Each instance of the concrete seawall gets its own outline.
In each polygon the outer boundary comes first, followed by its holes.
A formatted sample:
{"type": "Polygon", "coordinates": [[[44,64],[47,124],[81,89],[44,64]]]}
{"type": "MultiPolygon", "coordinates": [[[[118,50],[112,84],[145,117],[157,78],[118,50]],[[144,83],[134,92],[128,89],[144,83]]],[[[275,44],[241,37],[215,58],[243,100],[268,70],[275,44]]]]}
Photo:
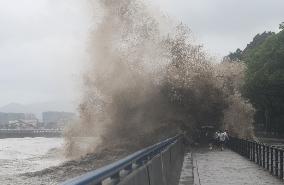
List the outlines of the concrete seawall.
{"type": "Polygon", "coordinates": [[[184,158],[184,145],[180,139],[179,141],[171,146],[160,155],[155,157],[149,162],[133,172],[121,181],[118,185],[178,185],[179,183],[180,176],[184,158]]]}

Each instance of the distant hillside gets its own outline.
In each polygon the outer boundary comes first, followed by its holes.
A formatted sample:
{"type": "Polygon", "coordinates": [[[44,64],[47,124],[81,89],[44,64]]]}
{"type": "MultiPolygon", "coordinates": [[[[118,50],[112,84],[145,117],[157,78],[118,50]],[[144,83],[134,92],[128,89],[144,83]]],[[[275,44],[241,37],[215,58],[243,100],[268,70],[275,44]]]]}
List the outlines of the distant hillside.
{"type": "Polygon", "coordinates": [[[26,106],[25,106],[21,104],[15,103],[11,103],[9,104],[8,104],[2,107],[0,107],[0,112],[13,113],[29,113],[29,110],[28,112],[26,106]]]}

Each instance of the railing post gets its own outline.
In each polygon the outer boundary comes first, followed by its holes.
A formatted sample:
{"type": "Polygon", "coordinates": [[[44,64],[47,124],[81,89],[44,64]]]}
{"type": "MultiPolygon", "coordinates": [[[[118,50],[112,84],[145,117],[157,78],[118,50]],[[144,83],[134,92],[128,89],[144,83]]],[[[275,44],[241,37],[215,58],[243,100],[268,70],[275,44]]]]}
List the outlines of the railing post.
{"type": "Polygon", "coordinates": [[[246,156],[246,152],[245,147],[246,149],[245,145],[245,143],[246,145],[245,140],[242,139],[243,145],[243,156],[246,156]]]}
{"type": "Polygon", "coordinates": [[[266,161],[265,154],[265,146],[263,143],[262,148],[262,159],[263,157],[262,167],[265,168],[265,159],[266,161]]]}
{"type": "Polygon", "coordinates": [[[239,146],[238,139],[236,137],[234,140],[234,147],[236,152],[239,153],[239,146]]]}
{"type": "Polygon", "coordinates": [[[236,147],[237,153],[241,154],[241,146],[240,141],[237,137],[236,142],[236,147]]]}
{"type": "Polygon", "coordinates": [[[248,139],[248,159],[251,160],[251,155],[250,148],[251,150],[250,146],[251,147],[250,145],[250,141],[248,139]]]}
{"type": "Polygon", "coordinates": [[[252,159],[254,163],[255,161],[255,142],[253,142],[252,145],[252,159]]]}
{"type": "Polygon", "coordinates": [[[256,163],[259,164],[259,146],[257,142],[256,145],[256,163]]]}
{"type": "Polygon", "coordinates": [[[273,161],[273,147],[270,147],[270,171],[273,175],[274,172],[273,161]]]}
{"type": "Polygon", "coordinates": [[[244,155],[244,143],[242,139],[240,139],[241,147],[241,152],[240,152],[243,157],[244,155]]]}
{"type": "Polygon", "coordinates": [[[252,156],[253,152],[253,142],[250,141],[250,160],[253,161],[253,156],[252,158],[253,154],[252,156]]]}
{"type": "Polygon", "coordinates": [[[257,152],[258,160],[257,164],[259,165],[261,162],[260,148],[260,144],[258,142],[257,145],[257,152]]]}
{"type": "Polygon", "coordinates": [[[237,152],[237,151],[236,148],[237,150],[236,145],[236,140],[237,139],[233,138],[233,143],[232,147],[235,152],[237,152]]]}
{"type": "Polygon", "coordinates": [[[251,159],[251,141],[248,141],[248,154],[250,161],[251,159]]]}
{"type": "Polygon", "coordinates": [[[270,157],[269,152],[269,146],[266,146],[266,168],[269,172],[269,155],[270,157]]]}
{"type": "Polygon", "coordinates": [[[248,149],[248,142],[249,141],[245,140],[245,154],[246,158],[249,158],[248,149]]]}
{"type": "Polygon", "coordinates": [[[242,139],[240,140],[241,144],[241,154],[243,157],[244,153],[244,143],[242,139]]]}
{"type": "Polygon", "coordinates": [[[240,144],[238,139],[236,137],[235,140],[235,149],[236,147],[235,151],[238,153],[240,153],[240,144]]]}
{"type": "Polygon", "coordinates": [[[246,156],[249,160],[249,153],[248,150],[249,152],[248,140],[245,140],[246,146],[246,156]]]}
{"type": "Polygon", "coordinates": [[[259,147],[258,149],[259,157],[259,163],[258,163],[261,167],[262,162],[262,158],[261,149],[262,144],[258,143],[259,147]]]}
{"type": "Polygon", "coordinates": [[[282,180],[283,178],[283,150],[280,150],[280,174],[279,176],[282,180]]]}
{"type": "Polygon", "coordinates": [[[240,149],[239,152],[242,156],[243,154],[243,143],[241,139],[237,139],[239,140],[239,144],[241,144],[241,147],[238,148],[240,149]]]}
{"type": "Polygon", "coordinates": [[[251,161],[253,161],[253,141],[251,141],[251,143],[250,146],[251,144],[250,150],[251,155],[250,153],[251,158],[251,161]]]}
{"type": "Polygon", "coordinates": [[[244,156],[247,157],[247,145],[246,140],[243,140],[244,144],[244,156]]]}
{"type": "Polygon", "coordinates": [[[278,176],[279,174],[278,167],[279,163],[278,162],[278,153],[279,151],[276,147],[274,151],[275,151],[274,155],[275,153],[275,176],[279,177],[278,176]]]}
{"type": "Polygon", "coordinates": [[[237,138],[234,138],[234,149],[238,154],[239,152],[239,148],[237,142],[237,138]]]}
{"type": "Polygon", "coordinates": [[[242,142],[238,137],[238,153],[242,155],[242,142]]]}

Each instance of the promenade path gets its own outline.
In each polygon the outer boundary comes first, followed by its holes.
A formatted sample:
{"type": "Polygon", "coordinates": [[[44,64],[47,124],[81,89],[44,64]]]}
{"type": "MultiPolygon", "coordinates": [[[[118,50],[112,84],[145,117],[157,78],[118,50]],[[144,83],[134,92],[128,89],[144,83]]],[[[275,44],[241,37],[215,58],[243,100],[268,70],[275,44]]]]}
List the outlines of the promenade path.
{"type": "Polygon", "coordinates": [[[201,185],[284,185],[283,181],[280,180],[273,176],[267,171],[260,167],[256,164],[250,161],[236,153],[229,150],[222,151],[216,150],[211,151],[205,150],[200,150],[195,152],[193,156],[194,161],[192,162],[196,164],[201,185]]]}

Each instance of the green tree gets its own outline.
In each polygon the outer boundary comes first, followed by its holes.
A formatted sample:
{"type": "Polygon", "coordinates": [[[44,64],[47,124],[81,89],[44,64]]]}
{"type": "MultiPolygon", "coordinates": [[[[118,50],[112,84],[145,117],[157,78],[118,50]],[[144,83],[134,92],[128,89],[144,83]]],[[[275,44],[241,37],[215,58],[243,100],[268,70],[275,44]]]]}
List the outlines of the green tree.
{"type": "Polygon", "coordinates": [[[242,50],[238,48],[235,52],[229,54],[228,56],[231,61],[240,61],[242,57],[242,50]]]}
{"type": "Polygon", "coordinates": [[[284,133],[284,124],[282,124],[284,120],[284,52],[284,30],[276,34],[274,34],[266,39],[263,43],[253,49],[249,50],[245,56],[244,59],[247,65],[246,77],[243,92],[246,97],[250,99],[250,100],[258,110],[257,121],[263,121],[266,130],[271,132],[275,132],[275,131],[284,133]]]}
{"type": "Polygon", "coordinates": [[[261,34],[257,34],[249,44],[248,43],[246,47],[242,52],[242,50],[238,48],[235,52],[231,53],[227,56],[230,60],[228,61],[237,61],[244,60],[247,56],[248,55],[252,52],[253,52],[253,50],[257,48],[266,41],[266,39],[276,34],[273,32],[264,32],[261,34]]]}
{"type": "Polygon", "coordinates": [[[284,28],[284,22],[283,22],[279,25],[279,29],[283,30],[284,28]]]}

